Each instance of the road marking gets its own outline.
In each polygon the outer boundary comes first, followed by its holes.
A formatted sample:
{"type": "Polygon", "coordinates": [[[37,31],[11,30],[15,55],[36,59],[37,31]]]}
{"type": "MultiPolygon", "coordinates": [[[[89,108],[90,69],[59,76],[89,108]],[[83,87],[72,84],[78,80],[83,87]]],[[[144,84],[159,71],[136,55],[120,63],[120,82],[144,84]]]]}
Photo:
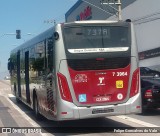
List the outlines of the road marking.
{"type": "Polygon", "coordinates": [[[121,119],[122,119],[136,123],[142,125],[146,127],[160,127],[160,126],[155,125],[150,123],[145,122],[134,118],[129,117],[124,115],[119,115],[121,116],[115,116],[117,117],[121,119]]]}
{"type": "MultiPolygon", "coordinates": [[[[8,97],[7,96],[5,96],[6,98],[10,103],[33,127],[38,127],[41,128],[42,127],[33,120],[30,117],[26,115],[26,113],[22,111],[19,107],[15,105],[13,102],[11,102],[11,100],[9,98],[13,98],[16,97],[13,94],[8,94],[8,97]],[[8,98],[8,97],[10,97],[8,98]]],[[[42,136],[49,136],[46,134],[45,133],[41,133],[42,136]]]]}

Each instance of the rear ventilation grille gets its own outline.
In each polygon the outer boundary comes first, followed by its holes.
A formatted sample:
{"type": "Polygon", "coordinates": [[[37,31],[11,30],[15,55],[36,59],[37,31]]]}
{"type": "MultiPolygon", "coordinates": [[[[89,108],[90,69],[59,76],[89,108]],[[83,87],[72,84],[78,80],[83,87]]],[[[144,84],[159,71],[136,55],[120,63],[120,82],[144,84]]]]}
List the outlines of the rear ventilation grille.
{"type": "Polygon", "coordinates": [[[53,95],[53,91],[51,89],[47,89],[47,101],[48,107],[50,110],[54,110],[54,106],[53,95]]]}
{"type": "Polygon", "coordinates": [[[72,69],[77,71],[88,70],[97,70],[112,69],[123,68],[129,65],[130,63],[130,58],[128,57],[123,58],[125,57],[121,58],[106,58],[102,60],[94,59],[80,59],[76,60],[78,59],[74,60],[75,59],[68,60],[68,64],[71,69],[72,67],[72,69]]]}

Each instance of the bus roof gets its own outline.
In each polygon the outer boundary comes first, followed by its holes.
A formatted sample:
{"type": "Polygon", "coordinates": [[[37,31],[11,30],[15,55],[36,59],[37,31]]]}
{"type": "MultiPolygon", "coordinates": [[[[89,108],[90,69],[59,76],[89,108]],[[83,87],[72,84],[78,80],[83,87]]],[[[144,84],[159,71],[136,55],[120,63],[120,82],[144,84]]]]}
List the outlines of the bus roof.
{"type": "Polygon", "coordinates": [[[117,23],[120,21],[106,20],[85,20],[83,21],[79,21],[69,22],[65,23],[65,25],[69,24],[67,25],[74,24],[98,24],[96,23],[101,24],[108,24],[113,23],[117,23]]]}
{"type": "Polygon", "coordinates": [[[114,24],[118,25],[122,25],[127,24],[132,22],[126,21],[120,21],[106,20],[86,20],[88,21],[84,20],[86,21],[76,21],[72,22],[62,23],[66,26],[70,26],[74,25],[72,26],[81,25],[94,25],[98,24],[103,25],[108,25],[106,24],[111,25],[113,24],[114,26],[114,24]]]}

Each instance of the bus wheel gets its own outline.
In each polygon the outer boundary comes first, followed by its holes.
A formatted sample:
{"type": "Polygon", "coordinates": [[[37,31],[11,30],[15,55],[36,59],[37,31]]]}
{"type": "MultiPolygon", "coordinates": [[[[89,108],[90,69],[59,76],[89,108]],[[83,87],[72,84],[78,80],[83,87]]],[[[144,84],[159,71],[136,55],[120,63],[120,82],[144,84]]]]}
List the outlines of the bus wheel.
{"type": "Polygon", "coordinates": [[[35,117],[37,120],[41,120],[40,119],[39,107],[37,97],[35,97],[34,100],[34,108],[33,106],[34,110],[35,117]]]}

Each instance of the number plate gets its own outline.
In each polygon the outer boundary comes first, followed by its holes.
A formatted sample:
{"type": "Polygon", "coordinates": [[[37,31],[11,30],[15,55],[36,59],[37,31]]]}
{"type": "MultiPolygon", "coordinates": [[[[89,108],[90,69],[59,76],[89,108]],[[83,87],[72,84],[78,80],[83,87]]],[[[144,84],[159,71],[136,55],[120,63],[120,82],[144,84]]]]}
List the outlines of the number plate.
{"type": "Polygon", "coordinates": [[[103,108],[101,109],[93,109],[92,114],[105,113],[114,112],[114,109],[108,108],[103,108]]]}
{"type": "Polygon", "coordinates": [[[111,97],[109,96],[95,96],[97,97],[93,97],[94,102],[107,102],[111,100],[111,97]]]}

